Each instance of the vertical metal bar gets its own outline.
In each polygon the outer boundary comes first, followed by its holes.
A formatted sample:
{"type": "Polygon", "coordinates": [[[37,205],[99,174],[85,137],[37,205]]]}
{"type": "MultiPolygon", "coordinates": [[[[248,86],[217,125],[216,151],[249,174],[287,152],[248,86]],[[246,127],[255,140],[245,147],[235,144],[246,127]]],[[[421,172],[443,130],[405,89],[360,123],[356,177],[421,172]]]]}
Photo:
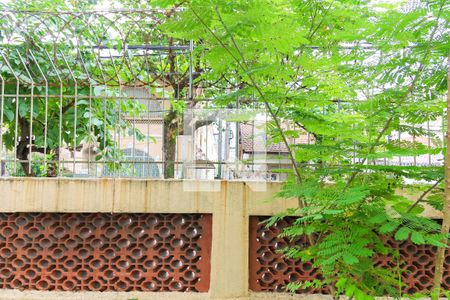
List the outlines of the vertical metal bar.
{"type": "Polygon", "coordinates": [[[205,125],[204,128],[205,126],[205,160],[207,164],[208,158],[208,154],[209,144],[208,146],[209,138],[209,125],[205,125]]]}
{"type": "Polygon", "coordinates": [[[189,100],[192,100],[193,98],[193,40],[190,40],[189,43],[189,87],[188,96],[189,100]]]}
{"type": "Polygon", "coordinates": [[[60,87],[59,100],[59,134],[58,139],[59,137],[58,146],[58,176],[61,176],[61,152],[60,154],[63,145],[62,144],[62,117],[63,111],[62,113],[63,99],[63,84],[59,72],[54,63],[50,55],[46,49],[43,50],[46,54],[53,69],[54,70],[60,84],[59,87],[60,87]]]}
{"type": "MultiPolygon", "coordinates": [[[[136,161],[136,133],[136,121],[135,123],[136,116],[136,112],[133,108],[131,118],[132,116],[132,126],[133,130],[132,145],[132,160],[134,162],[130,165],[132,165],[132,175],[130,176],[134,177],[137,175],[136,172],[136,166],[139,162],[136,161]]],[[[135,92],[137,92],[136,90],[137,86],[136,75],[135,77],[133,73],[134,82],[134,86],[135,92]]],[[[129,58],[130,71],[132,68],[131,69],[132,64],[131,59],[129,55],[126,56],[129,58]]],[[[136,93],[133,100],[130,101],[135,101],[139,102],[138,98],[137,100],[136,97],[136,93]]],[[[134,102],[133,106],[137,104],[134,102]]],[[[129,51],[125,52],[128,53],[128,52],[129,51]]]]}
{"type": "Polygon", "coordinates": [[[14,173],[16,176],[17,172],[17,154],[18,136],[17,138],[18,130],[18,126],[19,106],[20,82],[18,77],[16,73],[15,73],[8,60],[5,56],[3,52],[4,51],[0,51],[0,54],[5,62],[7,66],[12,73],[16,81],[16,94],[15,121],[14,142],[14,173]]]}
{"type": "MultiPolygon", "coordinates": [[[[388,163],[388,161],[386,157],[384,157],[384,165],[386,166],[388,163]]],[[[390,135],[386,138],[388,139],[387,143],[391,142],[390,141],[390,135]]],[[[381,101],[377,100],[377,106],[379,107],[379,102],[381,101]]],[[[384,149],[386,149],[386,146],[384,146],[384,149]]],[[[373,89],[372,91],[372,96],[373,94],[373,89]]]]}
{"type": "MultiPolygon", "coordinates": [[[[180,157],[178,143],[178,138],[179,128],[177,128],[175,139],[175,151],[174,166],[173,164],[174,170],[174,177],[175,179],[178,173],[178,178],[180,177],[182,172],[180,172],[180,157]]],[[[182,70],[180,66],[181,64],[180,59],[176,56],[174,56],[175,62],[175,72],[178,73],[182,73],[182,70]]],[[[177,95],[179,97],[175,100],[180,100],[181,98],[181,89],[180,84],[181,80],[178,80],[177,85],[177,91],[178,89],[177,95]]],[[[185,94],[185,99],[190,96],[189,95],[189,90],[186,96],[185,94]]],[[[179,122],[177,124],[179,127],[179,122]]],[[[190,76],[190,74],[187,75],[190,76]]]]}
{"type": "MultiPolygon", "coordinates": [[[[150,157],[150,109],[151,105],[150,98],[152,95],[151,87],[150,84],[151,80],[149,68],[148,57],[148,51],[146,48],[145,53],[145,68],[147,75],[148,91],[148,95],[149,99],[147,99],[147,114],[146,112],[147,119],[147,126],[146,143],[147,155],[150,157]]],[[[147,159],[147,166],[148,170],[151,170],[152,165],[151,164],[150,158],[148,158],[147,159]]],[[[157,164],[156,167],[158,167],[157,164]]]]}
{"type": "Polygon", "coordinates": [[[45,84],[45,99],[44,97],[45,104],[44,129],[44,171],[47,172],[47,142],[48,122],[48,81],[41,68],[33,53],[31,49],[30,48],[29,52],[39,71],[44,80],[45,84]]]}
{"type": "Polygon", "coordinates": [[[161,52],[159,52],[159,62],[161,66],[161,72],[160,77],[163,78],[163,87],[162,94],[163,108],[164,106],[165,90],[165,86],[166,82],[164,77],[165,75],[165,71],[164,73],[165,67],[163,63],[161,52]]]}
{"type": "MultiPolygon", "coordinates": [[[[400,145],[401,142],[401,132],[399,128],[398,135],[398,141],[400,145]]],[[[402,161],[401,156],[400,154],[398,158],[399,163],[400,167],[402,165],[402,161]]]]}
{"type": "Polygon", "coordinates": [[[119,101],[117,114],[118,122],[118,131],[116,132],[116,125],[115,123],[114,130],[114,159],[115,161],[113,165],[113,176],[116,176],[116,160],[118,160],[119,172],[119,178],[120,176],[120,166],[121,168],[120,160],[120,156],[121,138],[120,140],[121,130],[121,102],[120,98],[122,94],[122,82],[119,75],[118,74],[116,66],[113,58],[111,52],[109,52],[114,72],[118,80],[119,88],[119,96],[118,103],[119,101]],[[117,145],[118,151],[118,155],[116,158],[116,133],[119,133],[118,134],[117,145]]]}
{"type": "MultiPolygon", "coordinates": [[[[427,120],[427,142],[428,150],[432,149],[431,148],[431,135],[430,126],[430,122],[431,121],[427,120]]],[[[428,164],[431,165],[431,155],[432,154],[428,153],[428,164]]]]}
{"type": "Polygon", "coordinates": [[[446,134],[446,120],[448,123],[448,119],[445,118],[445,116],[449,113],[447,112],[449,108],[447,106],[444,110],[444,114],[443,114],[440,126],[441,127],[441,131],[442,135],[441,136],[442,140],[443,150],[442,154],[444,159],[444,164],[445,162],[445,153],[444,148],[445,150],[446,134]]]}
{"type": "MultiPolygon", "coordinates": [[[[414,124],[412,125],[413,129],[413,133],[412,138],[414,147],[416,146],[415,143],[416,143],[415,128],[414,124]]],[[[415,167],[417,162],[417,157],[414,153],[413,159],[413,163],[415,167]]]]}
{"type": "Polygon", "coordinates": [[[30,105],[30,122],[29,120],[30,126],[29,132],[28,157],[28,173],[31,174],[32,166],[32,156],[33,134],[33,118],[34,92],[34,88],[35,84],[31,75],[29,71],[26,63],[18,50],[19,49],[16,49],[17,55],[18,53],[19,58],[23,65],[31,84],[30,105]]]}
{"type": "MultiPolygon", "coordinates": [[[[264,114],[265,118],[264,131],[264,138],[265,144],[264,146],[265,150],[265,154],[267,157],[268,148],[267,150],[268,144],[268,139],[267,141],[268,133],[268,121],[269,117],[267,108],[265,108],[265,112],[264,114]]],[[[270,171],[266,168],[266,179],[272,181],[272,172],[268,172],[270,171]]],[[[273,178],[276,180],[281,176],[276,174],[277,178],[273,178]]],[[[280,153],[277,154],[280,155],[280,153]]]]}
{"type": "MultiPolygon", "coordinates": [[[[104,88],[103,95],[104,93],[103,104],[103,135],[104,133],[103,140],[103,151],[102,160],[103,164],[102,165],[104,170],[106,167],[106,158],[105,160],[107,148],[106,142],[107,136],[107,111],[108,105],[107,101],[108,93],[108,87],[106,81],[106,76],[105,78],[103,67],[99,61],[98,56],[99,56],[99,52],[96,54],[94,51],[94,57],[96,64],[97,67],[100,72],[104,84],[104,88]]],[[[97,171],[97,164],[96,166],[96,173],[97,171]]]]}
{"type": "MultiPolygon", "coordinates": [[[[229,122],[225,120],[225,132],[224,137],[225,141],[224,150],[224,161],[227,162],[228,162],[230,153],[230,122],[229,122]]],[[[223,166],[226,167],[226,165],[223,166]]]]}
{"type": "MultiPolygon", "coordinates": [[[[88,174],[91,175],[91,161],[92,160],[91,155],[93,148],[92,144],[91,143],[93,139],[92,126],[92,96],[93,92],[92,81],[93,80],[89,79],[89,127],[88,147],[88,174]]],[[[92,174],[92,175],[96,175],[97,165],[95,165],[95,174],[92,174]]]]}
{"type": "Polygon", "coordinates": [[[3,153],[3,130],[4,124],[3,126],[4,119],[3,121],[4,111],[4,104],[5,86],[5,82],[4,78],[1,74],[1,71],[0,73],[1,88],[0,93],[0,177],[4,175],[3,164],[2,165],[3,153]]]}
{"type": "MultiPolygon", "coordinates": [[[[188,100],[192,100],[194,96],[193,89],[193,65],[192,54],[194,50],[194,41],[190,39],[189,44],[189,83],[188,100]]],[[[208,160],[208,145],[206,145],[206,164],[208,160]]],[[[208,144],[208,131],[206,131],[206,141],[208,144]]],[[[177,154],[177,160],[179,160],[179,156],[177,154]]],[[[193,130],[195,131],[195,124],[193,130]]],[[[185,169],[183,165],[183,169],[185,169]]],[[[208,127],[205,128],[208,129],[208,127]]]]}
{"type": "Polygon", "coordinates": [[[159,56],[161,68],[161,76],[163,79],[162,84],[162,98],[161,102],[162,106],[162,115],[163,119],[161,128],[162,144],[161,153],[160,151],[161,157],[161,161],[160,165],[162,178],[164,178],[164,170],[165,166],[164,161],[165,158],[163,149],[164,147],[164,121],[165,109],[166,101],[165,103],[166,91],[166,79],[165,68],[168,67],[164,65],[164,62],[162,58],[161,52],[160,51],[159,56]]]}
{"type": "MultiPolygon", "coordinates": [[[[256,152],[255,145],[255,122],[253,119],[250,123],[252,127],[251,126],[252,144],[252,153],[253,151],[251,158],[251,175],[254,175],[255,170],[254,168],[256,152]]],[[[281,162],[279,159],[279,163],[281,167],[281,162]]],[[[250,168],[249,171],[250,173],[250,168]]]]}
{"type": "Polygon", "coordinates": [[[76,140],[77,136],[76,131],[77,133],[77,113],[78,83],[67,61],[65,56],[61,50],[60,53],[72,78],[74,82],[74,123],[73,144],[73,174],[77,173],[76,172],[76,148],[77,144],[76,140]]]}
{"type": "Polygon", "coordinates": [[[190,120],[192,120],[192,124],[190,125],[192,129],[192,155],[191,166],[188,165],[191,170],[191,178],[189,179],[196,179],[196,177],[198,173],[195,165],[196,161],[200,159],[198,155],[199,152],[198,149],[201,149],[201,134],[197,134],[197,129],[198,115],[196,110],[191,110],[190,113],[190,120]]]}
{"type": "Polygon", "coordinates": [[[89,93],[88,97],[89,107],[89,124],[88,143],[88,175],[91,175],[91,154],[92,126],[92,78],[86,66],[80,50],[77,46],[77,51],[80,58],[80,61],[89,81],[89,93]]]}
{"type": "MultiPolygon", "coordinates": [[[[239,145],[240,129],[240,123],[238,120],[236,123],[236,128],[235,147],[235,172],[236,176],[238,175],[239,159],[240,149],[239,145]]],[[[236,112],[237,114],[240,108],[239,96],[237,96],[236,101],[236,112]]]]}
{"type": "MultiPolygon", "coordinates": [[[[354,140],[352,140],[353,149],[352,156],[352,164],[356,164],[356,144],[354,140]]],[[[356,113],[354,109],[354,106],[352,106],[352,114],[355,114],[356,113]]],[[[351,125],[352,131],[355,127],[354,124],[351,125]]],[[[354,104],[353,102],[352,100],[352,104],[354,104]]],[[[362,135],[364,133],[363,131],[362,135]]]]}
{"type": "Polygon", "coordinates": [[[222,153],[223,149],[222,132],[222,121],[219,117],[218,124],[218,175],[218,179],[222,179],[222,153]]]}
{"type": "MultiPolygon", "coordinates": [[[[131,148],[132,158],[131,169],[132,171],[131,176],[135,177],[135,165],[139,163],[135,159],[136,136],[135,131],[136,131],[135,120],[135,110],[133,106],[133,109],[130,116],[133,119],[131,119],[133,132],[132,141],[132,150],[131,148]]],[[[134,74],[132,66],[131,57],[129,54],[131,52],[125,47],[124,51],[123,52],[123,57],[125,65],[128,65],[129,67],[130,72],[134,81],[134,88],[136,89],[137,86],[137,81],[136,83],[137,76],[134,74]],[[127,61],[128,58],[128,63],[127,61]]],[[[132,98],[133,104],[134,107],[135,105],[135,101],[139,101],[136,95],[135,94],[132,98]]],[[[119,137],[120,135],[120,130],[119,132],[119,137]]],[[[127,101],[130,101],[130,100],[127,99],[127,101]]],[[[127,120],[124,121],[127,122],[127,120]]],[[[121,104],[120,107],[122,106],[121,104]]]]}
{"type": "MultiPolygon", "coordinates": [[[[380,101],[378,98],[377,101],[376,107],[378,108],[380,105],[380,101]]],[[[374,91],[372,88],[370,91],[371,97],[373,97],[374,91]]],[[[373,165],[376,165],[376,158],[374,158],[373,161],[373,165]]],[[[372,111],[374,110],[372,107],[372,111]]],[[[384,147],[385,149],[385,146],[384,147]]]]}
{"type": "MultiPolygon", "coordinates": [[[[277,158],[278,164],[278,168],[281,169],[281,159],[282,161],[281,147],[277,147],[278,149],[278,160],[277,158]]],[[[265,144],[266,150],[267,153],[267,139],[266,142],[266,146],[265,144]]],[[[253,156],[255,155],[255,151],[253,149],[253,156]]]]}

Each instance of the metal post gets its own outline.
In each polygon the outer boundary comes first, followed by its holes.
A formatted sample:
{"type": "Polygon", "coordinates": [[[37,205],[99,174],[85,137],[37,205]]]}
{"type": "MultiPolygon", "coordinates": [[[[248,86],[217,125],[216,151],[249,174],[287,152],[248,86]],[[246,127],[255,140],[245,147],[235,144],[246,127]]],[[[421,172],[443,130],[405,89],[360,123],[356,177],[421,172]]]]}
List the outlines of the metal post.
{"type": "Polygon", "coordinates": [[[218,179],[222,179],[222,152],[223,148],[222,141],[222,120],[219,119],[218,122],[218,175],[218,179]]]}
{"type": "Polygon", "coordinates": [[[74,122],[73,143],[73,174],[77,173],[76,172],[76,159],[77,133],[76,135],[77,129],[77,113],[78,83],[75,76],[70,67],[62,51],[60,51],[60,53],[72,78],[74,82],[74,122]]]}
{"type": "Polygon", "coordinates": [[[80,58],[80,61],[89,81],[89,94],[88,98],[89,108],[89,128],[88,141],[87,139],[88,145],[88,175],[91,175],[91,150],[92,144],[91,146],[92,132],[92,91],[93,89],[92,84],[93,80],[86,66],[81,53],[79,49],[79,47],[77,47],[77,51],[80,58]]]}
{"type": "Polygon", "coordinates": [[[3,159],[3,125],[4,105],[5,84],[5,81],[3,76],[2,76],[0,71],[1,90],[0,93],[0,143],[0,176],[3,176],[6,172],[7,171],[2,168],[4,168],[3,159]]]}
{"type": "MultiPolygon", "coordinates": [[[[150,157],[150,121],[151,113],[150,115],[151,100],[147,98],[146,104],[147,102],[147,113],[146,111],[147,122],[146,145],[147,155],[150,157]]],[[[148,87],[148,91],[149,98],[151,97],[152,93],[151,87],[150,84],[151,80],[150,75],[150,71],[148,59],[148,50],[145,50],[145,70],[147,74],[148,87]]],[[[147,158],[146,161],[148,170],[151,171],[151,166],[152,166],[150,158],[149,158],[147,158]]],[[[157,164],[156,167],[158,167],[157,164]]]]}
{"type": "MultiPolygon", "coordinates": [[[[97,57],[96,53],[93,54],[94,58],[104,84],[104,88],[103,95],[104,93],[103,102],[103,153],[102,157],[103,163],[103,168],[105,168],[106,163],[105,156],[107,149],[106,151],[107,127],[106,123],[107,119],[107,110],[108,106],[107,103],[108,91],[108,87],[106,83],[106,76],[105,78],[103,67],[99,61],[98,57],[97,57]]],[[[96,173],[97,171],[97,165],[96,167],[96,173]]]]}
{"type": "Polygon", "coordinates": [[[193,99],[193,40],[190,40],[189,43],[189,84],[188,99],[191,100],[193,99]]]}
{"type": "Polygon", "coordinates": [[[34,88],[35,84],[31,75],[27,67],[27,65],[20,53],[16,48],[17,55],[18,53],[19,58],[23,65],[27,75],[29,78],[31,85],[30,107],[30,123],[28,148],[28,174],[31,174],[32,166],[32,156],[33,134],[33,109],[34,101],[34,88]]]}
{"type": "Polygon", "coordinates": [[[59,87],[60,87],[59,100],[59,139],[58,148],[58,176],[62,175],[61,174],[61,157],[60,153],[62,146],[62,116],[63,96],[63,84],[59,72],[54,63],[48,52],[44,48],[44,51],[46,54],[53,69],[54,70],[60,84],[59,87]]]}
{"type": "Polygon", "coordinates": [[[18,125],[19,105],[20,83],[19,79],[17,75],[14,71],[9,62],[2,51],[0,51],[0,54],[5,62],[7,66],[13,75],[16,81],[16,91],[15,98],[16,102],[15,113],[15,121],[14,142],[14,170],[15,176],[17,173],[17,154],[18,136],[17,138],[18,130],[18,125]]]}
{"type": "Polygon", "coordinates": [[[48,122],[48,81],[41,68],[33,53],[31,49],[30,48],[29,52],[39,71],[44,80],[45,84],[45,96],[44,101],[45,101],[44,132],[44,169],[46,173],[47,171],[47,142],[48,122]]]}
{"type": "MultiPolygon", "coordinates": [[[[235,146],[235,173],[236,177],[238,175],[239,159],[240,149],[239,145],[240,129],[240,121],[236,122],[236,127],[235,146]]],[[[236,103],[236,112],[238,113],[240,107],[239,104],[239,99],[237,96],[236,103]]]]}
{"type": "Polygon", "coordinates": [[[120,169],[121,165],[120,160],[121,135],[121,102],[120,97],[122,94],[122,82],[119,75],[113,58],[110,50],[109,55],[110,53],[110,59],[113,67],[114,73],[118,80],[119,88],[119,95],[117,116],[118,122],[118,127],[117,129],[117,124],[115,124],[114,129],[114,160],[113,169],[114,171],[113,176],[116,176],[116,164],[118,164],[119,170],[118,175],[120,178],[120,169]],[[116,153],[116,134],[118,135],[117,144],[118,151],[116,153]]]}

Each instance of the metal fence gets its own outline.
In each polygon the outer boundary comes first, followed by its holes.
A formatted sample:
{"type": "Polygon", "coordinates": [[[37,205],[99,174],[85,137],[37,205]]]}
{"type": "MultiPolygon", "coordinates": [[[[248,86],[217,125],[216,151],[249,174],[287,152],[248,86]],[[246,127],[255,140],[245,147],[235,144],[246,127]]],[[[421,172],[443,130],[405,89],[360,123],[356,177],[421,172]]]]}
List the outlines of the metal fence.
{"type": "MultiPolygon", "coordinates": [[[[0,11],[0,142],[1,176],[34,176],[125,177],[162,178],[168,159],[164,150],[168,146],[167,131],[176,118],[169,118],[177,113],[177,107],[206,110],[214,106],[201,85],[195,83],[202,71],[193,64],[194,46],[192,42],[170,39],[158,30],[158,26],[169,12],[156,10],[141,11],[56,13],[42,12],[0,11]]],[[[261,110],[256,118],[246,122],[226,120],[218,117],[211,118],[202,126],[187,131],[179,121],[176,125],[173,151],[174,177],[205,179],[224,178],[229,179],[244,178],[249,179],[282,180],[287,176],[276,170],[289,168],[287,148],[280,144],[268,145],[266,134],[262,128],[268,117],[261,110]]],[[[397,131],[391,138],[416,141],[431,147],[442,141],[442,123],[427,123],[422,126],[420,138],[397,131]]],[[[377,164],[424,165],[442,165],[441,154],[426,154],[419,157],[398,157],[371,162],[377,164]]],[[[296,126],[285,124],[286,129],[300,131],[299,137],[291,139],[290,143],[314,143],[313,139],[296,126]]],[[[354,157],[351,162],[357,163],[358,159],[354,157]]]]}
{"type": "Polygon", "coordinates": [[[193,73],[191,62],[192,43],[168,40],[156,29],[165,12],[155,10],[127,12],[55,13],[2,11],[1,32],[1,128],[0,147],[3,164],[3,175],[100,176],[159,176],[160,172],[157,165],[162,159],[161,149],[155,149],[155,144],[161,147],[155,139],[161,139],[163,132],[162,121],[164,112],[172,101],[183,99],[191,101],[193,73]]]}

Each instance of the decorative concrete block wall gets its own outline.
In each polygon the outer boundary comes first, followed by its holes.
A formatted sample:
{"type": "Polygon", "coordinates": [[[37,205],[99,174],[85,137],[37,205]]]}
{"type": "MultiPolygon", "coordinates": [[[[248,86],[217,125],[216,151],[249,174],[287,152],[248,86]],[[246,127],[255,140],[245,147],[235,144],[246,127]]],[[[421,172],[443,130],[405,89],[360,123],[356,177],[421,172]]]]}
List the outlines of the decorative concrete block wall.
{"type": "Polygon", "coordinates": [[[205,292],[209,291],[211,243],[211,215],[193,214],[157,214],[55,213],[1,213],[0,218],[0,288],[13,289],[64,291],[152,291],[205,292]]]}
{"type": "MultiPolygon", "coordinates": [[[[286,238],[279,238],[278,236],[284,228],[293,222],[295,218],[286,218],[267,228],[262,222],[269,217],[253,216],[250,220],[250,290],[257,292],[283,292],[288,282],[306,281],[320,278],[320,274],[311,262],[303,262],[284,258],[278,251],[290,244],[294,244],[300,247],[308,245],[307,239],[303,237],[291,242],[286,238]]],[[[386,238],[386,245],[399,251],[400,257],[400,266],[403,271],[402,275],[403,281],[407,286],[403,288],[405,293],[412,294],[432,288],[434,269],[433,265],[436,251],[436,247],[425,245],[417,245],[409,241],[396,241],[392,238],[386,238]]],[[[447,250],[442,288],[450,291],[450,251],[447,250]]],[[[374,263],[381,266],[388,266],[393,267],[397,262],[388,257],[374,258],[374,263]]],[[[328,293],[327,289],[314,290],[310,288],[306,290],[299,290],[298,293],[328,293]]]]}
{"type": "MultiPolygon", "coordinates": [[[[326,296],[275,294],[284,291],[285,284],[290,281],[316,278],[320,276],[310,263],[285,260],[276,251],[288,243],[276,237],[286,223],[267,229],[258,223],[266,216],[276,214],[296,205],[296,200],[274,200],[273,196],[282,186],[278,183],[266,183],[230,181],[200,181],[113,179],[29,178],[0,179],[0,299],[156,299],[294,299],[321,299],[326,296]]],[[[398,245],[393,241],[387,242],[399,248],[405,261],[407,292],[429,287],[432,270],[431,264],[434,249],[403,243],[398,245]]],[[[447,257],[444,288],[450,287],[450,256],[447,257]]],[[[378,260],[379,265],[390,262],[378,260]]],[[[324,289],[320,291],[305,291],[326,293],[324,289]]]]}

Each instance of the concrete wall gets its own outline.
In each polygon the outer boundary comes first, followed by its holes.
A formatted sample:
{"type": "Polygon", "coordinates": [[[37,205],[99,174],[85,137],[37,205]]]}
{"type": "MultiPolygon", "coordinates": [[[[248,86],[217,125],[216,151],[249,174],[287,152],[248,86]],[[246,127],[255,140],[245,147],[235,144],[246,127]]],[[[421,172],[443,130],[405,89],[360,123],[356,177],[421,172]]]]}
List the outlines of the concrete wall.
{"type": "MultiPolygon", "coordinates": [[[[45,292],[6,290],[0,290],[0,299],[157,299],[302,299],[302,296],[254,294],[248,292],[249,270],[248,266],[249,240],[249,215],[272,215],[283,211],[287,208],[296,206],[296,200],[274,200],[274,194],[281,189],[281,183],[267,182],[262,183],[234,181],[196,181],[117,179],[16,178],[0,180],[0,212],[57,212],[162,213],[213,213],[211,272],[210,292],[206,294],[154,293],[95,293],[45,292]]],[[[313,299],[317,296],[307,295],[305,299],[313,299]]]]}
{"type": "MultiPolygon", "coordinates": [[[[295,201],[277,200],[273,202],[273,196],[282,186],[278,183],[252,183],[225,181],[196,181],[116,179],[15,178],[0,180],[0,211],[5,212],[102,212],[121,213],[125,212],[142,213],[213,213],[213,220],[211,270],[211,279],[210,292],[206,294],[141,293],[133,294],[116,293],[117,297],[108,296],[109,299],[222,299],[247,298],[250,296],[248,290],[248,255],[249,215],[269,215],[277,213],[295,205],[295,201]]],[[[78,300],[85,293],[53,293],[54,297],[42,292],[23,292],[2,290],[0,296],[1,300],[10,297],[17,299],[25,298],[32,299],[62,297],[66,299],[71,295],[78,300]]],[[[87,299],[94,299],[90,296],[86,295],[87,299]]]]}

